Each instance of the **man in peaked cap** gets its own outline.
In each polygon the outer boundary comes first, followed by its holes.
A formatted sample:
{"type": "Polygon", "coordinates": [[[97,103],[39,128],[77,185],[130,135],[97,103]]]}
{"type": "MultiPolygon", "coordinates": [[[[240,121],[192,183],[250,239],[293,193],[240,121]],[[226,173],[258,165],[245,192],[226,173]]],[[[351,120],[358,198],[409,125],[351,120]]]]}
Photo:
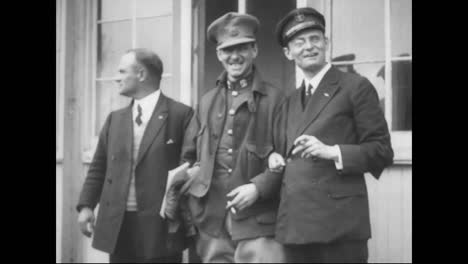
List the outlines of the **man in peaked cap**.
{"type": "Polygon", "coordinates": [[[195,224],[198,230],[196,245],[197,252],[204,263],[221,262],[285,262],[283,246],[274,239],[275,223],[279,200],[280,174],[269,171],[266,165],[268,155],[275,149],[281,151],[279,146],[273,141],[273,125],[277,110],[285,97],[283,91],[272,86],[263,80],[253,62],[257,55],[256,35],[259,25],[258,19],[250,15],[230,12],[213,21],[207,31],[208,39],[216,44],[217,56],[224,68],[216,83],[216,87],[204,95],[186,133],[182,155],[182,159],[194,164],[191,170],[197,172],[190,188],[188,203],[195,224]]]}
{"type": "Polygon", "coordinates": [[[364,173],[368,172],[378,179],[385,167],[392,164],[393,156],[388,128],[374,87],[366,78],[356,74],[340,71],[325,60],[328,41],[324,34],[325,22],[323,15],[312,8],[300,8],[289,12],[277,25],[277,37],[286,57],[294,62],[305,74],[301,87],[293,92],[284,105],[287,109],[286,115],[275,129],[286,144],[285,152],[271,154],[269,161],[271,169],[277,169],[283,163],[283,184],[281,188],[281,197],[276,228],[276,239],[284,244],[288,262],[327,263],[367,262],[368,255],[367,240],[371,237],[370,229],[369,208],[364,173]]]}

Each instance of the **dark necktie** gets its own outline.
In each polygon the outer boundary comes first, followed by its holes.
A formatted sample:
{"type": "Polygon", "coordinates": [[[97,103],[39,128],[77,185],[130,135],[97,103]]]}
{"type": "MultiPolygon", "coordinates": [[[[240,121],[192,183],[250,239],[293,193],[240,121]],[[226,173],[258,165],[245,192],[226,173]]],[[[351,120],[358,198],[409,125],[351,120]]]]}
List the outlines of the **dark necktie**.
{"type": "Polygon", "coordinates": [[[311,84],[309,84],[305,89],[304,96],[302,101],[303,111],[307,105],[308,102],[311,96],[311,93],[313,88],[311,84]]]}
{"type": "Polygon", "coordinates": [[[138,114],[135,121],[136,121],[136,122],[139,127],[142,123],[141,117],[142,115],[142,109],[140,105],[137,105],[138,114]]]}
{"type": "Polygon", "coordinates": [[[312,90],[313,88],[311,84],[309,84],[306,90],[306,96],[310,96],[312,94],[312,90]]]}

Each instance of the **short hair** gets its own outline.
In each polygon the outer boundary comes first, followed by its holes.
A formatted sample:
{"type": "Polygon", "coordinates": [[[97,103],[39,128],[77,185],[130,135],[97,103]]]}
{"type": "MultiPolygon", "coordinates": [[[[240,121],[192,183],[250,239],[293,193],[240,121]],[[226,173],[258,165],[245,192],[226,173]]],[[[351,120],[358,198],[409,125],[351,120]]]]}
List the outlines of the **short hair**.
{"type": "Polygon", "coordinates": [[[135,56],[135,61],[142,65],[148,70],[149,74],[153,76],[158,78],[158,80],[161,80],[162,75],[163,71],[163,64],[159,56],[154,52],[148,49],[144,48],[133,48],[135,49],[130,49],[125,52],[128,53],[133,53],[135,56]]]}

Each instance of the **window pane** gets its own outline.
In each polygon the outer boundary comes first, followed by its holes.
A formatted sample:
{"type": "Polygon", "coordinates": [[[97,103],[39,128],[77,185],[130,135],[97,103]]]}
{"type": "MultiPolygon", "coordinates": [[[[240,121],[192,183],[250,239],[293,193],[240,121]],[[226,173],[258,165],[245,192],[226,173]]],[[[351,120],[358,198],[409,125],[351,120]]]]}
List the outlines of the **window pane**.
{"type": "Polygon", "coordinates": [[[384,46],[384,0],[334,0],[332,3],[332,24],[328,20],[326,26],[332,25],[332,56],[336,56],[342,54],[355,54],[356,61],[379,60],[384,60],[385,53],[384,46]]]}
{"type": "Polygon", "coordinates": [[[174,1],[162,0],[137,0],[136,5],[136,15],[137,17],[146,16],[154,16],[166,14],[172,14],[172,9],[173,7],[172,2],[174,1]]]}
{"type": "Polygon", "coordinates": [[[98,26],[98,31],[97,74],[97,78],[115,76],[120,59],[126,50],[131,48],[131,21],[124,21],[122,22],[115,22],[105,23],[98,26]]]}
{"type": "Polygon", "coordinates": [[[396,61],[392,63],[392,130],[412,130],[412,61],[396,61]]]}
{"type": "Polygon", "coordinates": [[[101,7],[100,5],[101,14],[98,14],[99,20],[107,20],[116,19],[129,18],[131,17],[132,5],[132,0],[101,0],[101,7]]]}
{"type": "Polygon", "coordinates": [[[179,100],[180,96],[179,97],[179,92],[177,89],[173,89],[172,84],[172,78],[170,77],[169,77],[162,78],[160,88],[163,93],[169,97],[170,97],[176,100],[179,100]]]}
{"type": "Polygon", "coordinates": [[[142,48],[147,48],[157,53],[161,59],[163,63],[164,73],[168,73],[172,72],[172,46],[173,41],[172,26],[172,15],[167,17],[163,17],[144,19],[137,19],[137,47],[142,48]]]}
{"type": "Polygon", "coordinates": [[[392,56],[412,55],[412,0],[392,0],[390,3],[391,26],[392,56]]]}
{"type": "Polygon", "coordinates": [[[110,81],[97,81],[96,86],[96,111],[95,136],[99,136],[100,131],[102,128],[107,117],[110,112],[121,108],[126,106],[130,103],[131,99],[127,97],[121,96],[119,93],[119,89],[116,82],[110,81]]]}
{"type": "Polygon", "coordinates": [[[379,98],[381,110],[385,113],[385,104],[384,100],[385,96],[385,86],[384,79],[381,74],[381,72],[384,67],[384,63],[362,63],[364,64],[346,65],[335,65],[338,69],[345,72],[349,72],[356,73],[367,78],[373,85],[377,92],[379,98]]]}

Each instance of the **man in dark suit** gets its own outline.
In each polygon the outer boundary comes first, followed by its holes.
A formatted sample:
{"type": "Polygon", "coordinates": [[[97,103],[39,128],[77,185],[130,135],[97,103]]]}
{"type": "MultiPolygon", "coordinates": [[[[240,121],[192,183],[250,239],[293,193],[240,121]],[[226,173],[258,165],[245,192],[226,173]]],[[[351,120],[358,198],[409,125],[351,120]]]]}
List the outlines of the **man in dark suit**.
{"type": "Polygon", "coordinates": [[[393,156],[388,128],[374,88],[367,79],[356,74],[342,72],[326,62],[325,57],[328,41],[324,34],[325,22],[323,15],[311,8],[299,8],[290,12],[278,23],[277,30],[278,39],[283,48],[285,56],[294,62],[303,72],[305,77],[300,88],[293,92],[285,105],[282,123],[277,129],[286,143],[285,152],[280,153],[286,160],[276,153],[272,154],[269,161],[272,169],[277,169],[277,165],[285,165],[281,193],[281,199],[276,228],[276,239],[284,244],[289,262],[311,262],[316,263],[345,262],[367,262],[368,254],[367,241],[370,237],[369,207],[364,173],[369,172],[376,178],[380,176],[384,168],[392,164],[393,156]]]}
{"type": "Polygon", "coordinates": [[[230,12],[217,19],[207,28],[208,39],[217,44],[217,56],[225,70],[217,80],[216,87],[204,95],[187,131],[184,144],[183,159],[195,164],[192,170],[198,170],[194,177],[189,192],[189,205],[198,233],[196,244],[197,252],[204,263],[221,262],[249,263],[254,262],[284,262],[284,252],[281,244],[274,240],[275,222],[279,200],[280,174],[275,175],[269,172],[267,166],[267,157],[273,150],[280,148],[273,141],[273,125],[277,110],[285,97],[284,92],[274,87],[262,79],[258,68],[253,65],[257,55],[256,34],[259,24],[258,20],[250,15],[230,12]]]}
{"type": "Polygon", "coordinates": [[[179,165],[181,147],[185,130],[193,114],[193,109],[167,97],[159,90],[163,68],[162,62],[156,54],[146,49],[132,49],[122,56],[119,67],[118,84],[121,89],[119,94],[133,98],[131,105],[110,113],[100,134],[97,148],[84,183],[77,207],[79,214],[78,219],[82,232],[89,237],[94,232],[93,248],[110,253],[110,263],[129,262],[159,263],[164,262],[181,262],[181,253],[185,246],[184,235],[182,228],[179,233],[168,235],[167,221],[160,217],[159,213],[164,194],[168,171],[179,165]],[[93,211],[99,202],[99,211],[94,229],[95,218],[93,211]]]}

